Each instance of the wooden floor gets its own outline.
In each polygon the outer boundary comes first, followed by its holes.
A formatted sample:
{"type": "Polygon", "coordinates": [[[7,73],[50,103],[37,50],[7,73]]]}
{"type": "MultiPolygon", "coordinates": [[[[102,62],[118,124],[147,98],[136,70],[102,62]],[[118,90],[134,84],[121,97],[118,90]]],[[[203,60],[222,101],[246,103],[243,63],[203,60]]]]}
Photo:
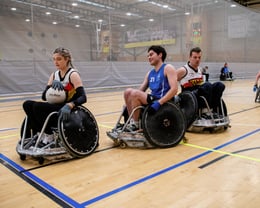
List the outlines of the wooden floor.
{"type": "MultiPolygon", "coordinates": [[[[132,208],[176,208],[252,208],[259,207],[260,201],[260,104],[254,102],[254,94],[252,90],[253,80],[236,80],[232,82],[225,82],[226,86],[224,96],[231,122],[231,127],[226,132],[218,133],[185,133],[189,143],[182,143],[174,148],[141,150],[142,149],[122,149],[113,146],[113,142],[106,135],[106,131],[111,130],[118,118],[123,105],[123,91],[89,93],[87,106],[95,116],[100,130],[100,145],[96,152],[85,158],[59,162],[50,160],[45,161],[44,165],[39,165],[37,161],[32,159],[21,161],[15,149],[19,136],[20,128],[24,115],[22,108],[22,102],[29,97],[0,97],[0,207],[17,207],[22,208],[35,207],[39,208],[54,207],[132,208]]],[[[30,99],[37,99],[36,95],[32,95],[30,99]]]]}

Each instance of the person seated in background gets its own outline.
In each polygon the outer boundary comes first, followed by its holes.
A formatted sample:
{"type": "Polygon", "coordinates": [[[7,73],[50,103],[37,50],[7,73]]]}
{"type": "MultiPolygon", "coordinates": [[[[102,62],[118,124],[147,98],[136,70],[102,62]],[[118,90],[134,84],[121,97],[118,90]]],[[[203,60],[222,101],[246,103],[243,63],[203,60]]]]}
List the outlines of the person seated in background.
{"type": "Polygon", "coordinates": [[[230,70],[228,66],[228,64],[229,63],[225,62],[223,68],[222,66],[221,71],[220,80],[226,80],[227,79],[232,80],[233,76],[232,77],[232,72],[230,70]]]}
{"type": "MultiPolygon", "coordinates": [[[[146,75],[143,82],[139,88],[140,89],[127,88],[124,93],[124,98],[127,110],[129,116],[136,106],[146,105],[149,104],[150,106],[149,112],[154,113],[159,110],[161,105],[172,99],[178,92],[178,84],[176,71],[174,67],[170,64],[164,63],[167,55],[165,49],[161,46],[154,45],[148,48],[148,60],[154,68],[149,71],[146,75]],[[145,92],[149,88],[152,92],[145,92]]],[[[139,124],[140,110],[136,110],[127,128],[131,131],[135,131],[139,129],[139,124]]]]}
{"type": "Polygon", "coordinates": [[[202,73],[205,77],[205,81],[208,82],[209,80],[208,66],[204,66],[206,67],[202,68],[202,73]]]}
{"type": "Polygon", "coordinates": [[[258,82],[260,78],[260,71],[259,71],[256,76],[254,86],[253,87],[253,91],[256,92],[258,88],[258,82]]]}
{"type": "Polygon", "coordinates": [[[199,47],[195,47],[190,50],[189,59],[189,61],[183,66],[177,69],[177,73],[179,84],[180,82],[182,92],[185,91],[193,91],[198,101],[198,104],[199,108],[205,108],[206,106],[204,101],[199,97],[201,96],[205,97],[209,105],[213,110],[214,111],[219,105],[220,107],[220,102],[225,86],[222,82],[216,82],[212,84],[212,83],[203,81],[203,77],[200,65],[202,55],[202,51],[199,47]]]}

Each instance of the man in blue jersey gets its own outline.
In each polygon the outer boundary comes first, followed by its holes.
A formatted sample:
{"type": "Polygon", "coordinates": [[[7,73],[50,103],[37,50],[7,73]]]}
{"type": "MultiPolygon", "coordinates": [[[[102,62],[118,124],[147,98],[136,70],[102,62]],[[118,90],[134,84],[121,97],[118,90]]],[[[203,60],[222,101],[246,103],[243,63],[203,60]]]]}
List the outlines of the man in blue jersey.
{"type": "MultiPolygon", "coordinates": [[[[164,48],[160,46],[154,45],[148,48],[148,60],[154,68],[149,71],[146,75],[143,82],[139,88],[140,89],[136,89],[130,88],[126,89],[124,93],[124,97],[127,109],[129,115],[135,107],[142,105],[150,104],[150,112],[154,113],[159,110],[160,106],[173,98],[177,94],[178,88],[178,84],[176,71],[174,67],[170,64],[165,64],[164,62],[166,58],[167,54],[164,48]],[[152,92],[145,92],[149,88],[152,92]]],[[[134,113],[129,126],[127,127],[133,130],[139,130],[139,119],[140,111],[138,110],[134,112],[134,113]]]]}

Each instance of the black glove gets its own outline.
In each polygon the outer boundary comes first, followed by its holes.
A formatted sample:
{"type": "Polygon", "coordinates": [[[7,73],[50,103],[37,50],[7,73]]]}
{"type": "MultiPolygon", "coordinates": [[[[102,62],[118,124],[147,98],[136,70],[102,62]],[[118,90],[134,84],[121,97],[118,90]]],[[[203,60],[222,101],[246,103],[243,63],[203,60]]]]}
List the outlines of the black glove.
{"type": "Polygon", "coordinates": [[[57,80],[53,80],[52,84],[52,88],[56,90],[56,89],[59,90],[64,90],[63,84],[61,82],[57,80]]]}
{"type": "Polygon", "coordinates": [[[59,116],[61,116],[64,121],[67,121],[70,115],[71,110],[69,106],[70,105],[65,104],[60,110],[59,112],[59,116]]]}

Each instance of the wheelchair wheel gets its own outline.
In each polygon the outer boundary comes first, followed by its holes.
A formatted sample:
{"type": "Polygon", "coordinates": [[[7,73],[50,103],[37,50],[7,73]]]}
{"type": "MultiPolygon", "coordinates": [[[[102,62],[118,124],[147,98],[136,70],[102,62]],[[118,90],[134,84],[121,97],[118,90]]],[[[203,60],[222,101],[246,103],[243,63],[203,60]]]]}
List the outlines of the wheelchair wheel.
{"type": "Polygon", "coordinates": [[[256,92],[255,102],[260,102],[260,87],[259,87],[256,92]]]}
{"type": "Polygon", "coordinates": [[[182,111],[185,116],[186,122],[186,128],[189,128],[190,126],[195,120],[197,116],[198,110],[198,104],[197,99],[193,93],[188,91],[184,92],[183,92],[178,95],[179,96],[181,100],[180,101],[180,107],[182,111]]]}
{"type": "Polygon", "coordinates": [[[227,110],[227,108],[225,103],[223,99],[221,100],[221,104],[223,107],[223,113],[222,110],[221,106],[216,106],[218,107],[213,108],[213,112],[220,114],[218,115],[227,116],[228,115],[227,110]]]}
{"type": "Polygon", "coordinates": [[[182,139],[184,135],[186,128],[186,124],[184,115],[180,108],[175,105],[173,102],[168,102],[161,106],[161,108],[155,114],[149,115],[149,107],[146,107],[143,114],[142,121],[142,126],[144,133],[144,135],[148,141],[153,145],[157,147],[164,148],[172,147],[178,144],[182,139]]]}
{"type": "Polygon", "coordinates": [[[90,154],[95,150],[98,145],[99,137],[99,132],[97,123],[92,113],[86,108],[82,106],[78,106],[72,110],[68,121],[63,121],[60,117],[58,120],[58,126],[59,136],[68,152],[74,157],[82,157],[86,156],[90,154]]]}

